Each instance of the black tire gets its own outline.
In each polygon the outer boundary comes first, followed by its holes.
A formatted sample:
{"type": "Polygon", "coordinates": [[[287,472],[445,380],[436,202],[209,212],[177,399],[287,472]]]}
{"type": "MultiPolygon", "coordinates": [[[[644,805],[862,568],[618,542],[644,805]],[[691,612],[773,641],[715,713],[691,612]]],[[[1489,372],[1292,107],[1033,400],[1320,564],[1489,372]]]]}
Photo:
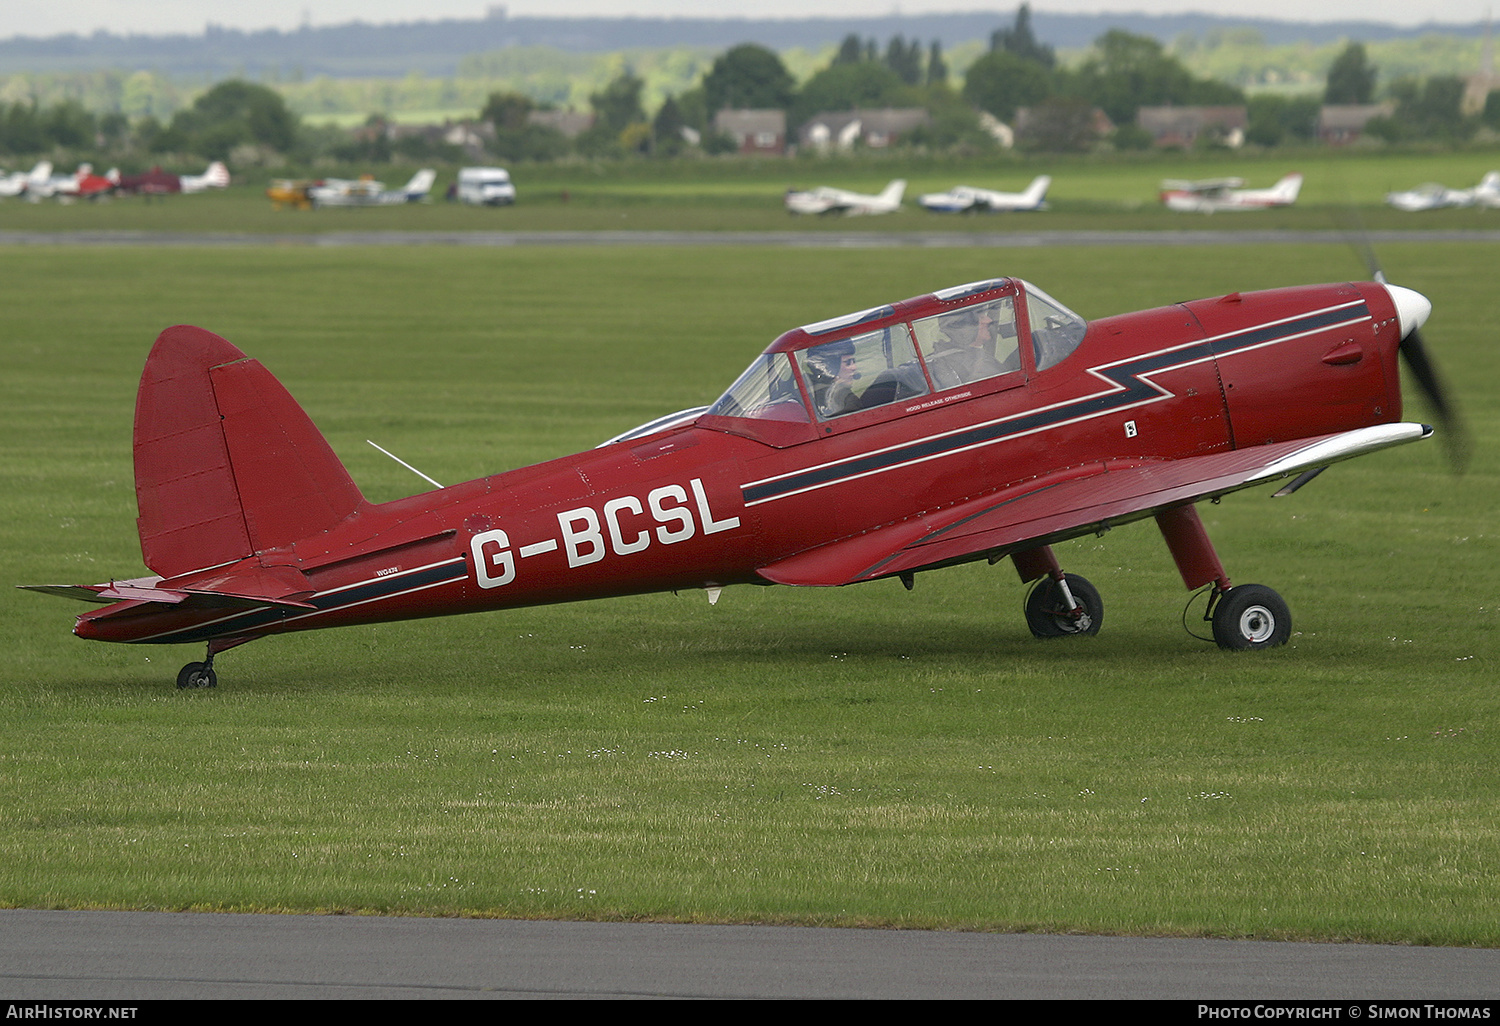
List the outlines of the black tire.
{"type": "Polygon", "coordinates": [[[177,677],[177,688],[182,689],[212,688],[217,686],[217,679],[216,672],[204,662],[191,662],[182,667],[177,677]]]}
{"type": "Polygon", "coordinates": [[[1102,600],[1096,588],[1084,577],[1066,573],[1065,579],[1074,599],[1082,609],[1081,614],[1075,616],[1073,610],[1068,608],[1058,583],[1050,578],[1043,578],[1031,591],[1026,600],[1025,613],[1028,626],[1035,637],[1046,638],[1097,634],[1102,626],[1103,612],[1102,600]]]}
{"type": "Polygon", "coordinates": [[[1220,596],[1214,608],[1212,623],[1214,639],[1221,649],[1237,651],[1256,650],[1280,646],[1289,640],[1291,632],[1291,619],[1287,603],[1273,590],[1264,586],[1251,584],[1233,587],[1220,596]]]}

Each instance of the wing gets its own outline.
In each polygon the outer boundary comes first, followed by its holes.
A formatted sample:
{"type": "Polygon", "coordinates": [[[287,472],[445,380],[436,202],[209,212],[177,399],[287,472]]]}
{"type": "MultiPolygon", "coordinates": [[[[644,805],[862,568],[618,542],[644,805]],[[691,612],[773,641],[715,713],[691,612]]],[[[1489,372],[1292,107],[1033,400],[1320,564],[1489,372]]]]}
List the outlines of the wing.
{"type": "Polygon", "coordinates": [[[996,556],[1095,532],[1152,515],[1160,510],[1304,472],[1380,449],[1428,437],[1432,430],[1425,425],[1401,423],[1176,460],[1110,461],[1089,464],[1018,485],[931,515],[923,515],[793,555],[760,569],[760,575],[773,583],[815,586],[843,585],[966,561],[985,555],[996,556]]]}

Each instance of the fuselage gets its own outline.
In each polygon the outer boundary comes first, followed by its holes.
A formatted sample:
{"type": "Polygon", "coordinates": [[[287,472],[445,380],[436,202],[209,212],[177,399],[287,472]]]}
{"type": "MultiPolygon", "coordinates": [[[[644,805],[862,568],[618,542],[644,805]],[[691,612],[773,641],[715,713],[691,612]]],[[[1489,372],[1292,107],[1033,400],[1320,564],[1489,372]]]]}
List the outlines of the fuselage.
{"type": "MultiPolygon", "coordinates": [[[[365,503],[331,530],[247,557],[242,569],[288,581],[287,602],[220,607],[129,599],[81,616],[74,633],[97,640],[159,643],[252,638],[271,633],[652,592],[770,582],[766,568],[827,546],[919,527],[983,499],[1106,461],[1168,461],[1396,421],[1401,414],[1396,352],[1402,330],[1390,293],[1377,284],[1334,284],[1238,294],[1084,322],[1023,281],[997,279],[786,332],[726,396],[694,421],[571,456],[382,504],[365,503]],[[988,343],[1011,357],[954,384],[946,376],[951,319],[980,310],[1008,312],[1011,319],[988,343]],[[830,414],[814,356],[850,347],[871,362],[842,410],[830,414]],[[757,365],[779,385],[754,384],[757,365]]],[[[212,591],[205,581],[239,572],[236,564],[143,583],[148,587],[212,591]]],[[[982,549],[945,554],[937,565],[1006,554],[982,549]]]]}

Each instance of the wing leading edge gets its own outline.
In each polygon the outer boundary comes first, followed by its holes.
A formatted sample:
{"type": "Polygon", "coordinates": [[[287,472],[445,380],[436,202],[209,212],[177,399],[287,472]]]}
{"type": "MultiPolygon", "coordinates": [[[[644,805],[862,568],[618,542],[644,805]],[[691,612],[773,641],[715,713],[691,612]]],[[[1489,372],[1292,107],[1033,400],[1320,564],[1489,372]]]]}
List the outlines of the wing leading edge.
{"type": "Polygon", "coordinates": [[[924,515],[799,553],[761,568],[760,575],[773,583],[808,586],[838,586],[961,562],[986,553],[998,555],[1086,534],[1153,515],[1161,510],[1242,489],[1429,436],[1430,426],[1399,422],[1323,436],[1168,461],[1108,461],[1089,464],[1027,482],[933,514],[924,515]]]}

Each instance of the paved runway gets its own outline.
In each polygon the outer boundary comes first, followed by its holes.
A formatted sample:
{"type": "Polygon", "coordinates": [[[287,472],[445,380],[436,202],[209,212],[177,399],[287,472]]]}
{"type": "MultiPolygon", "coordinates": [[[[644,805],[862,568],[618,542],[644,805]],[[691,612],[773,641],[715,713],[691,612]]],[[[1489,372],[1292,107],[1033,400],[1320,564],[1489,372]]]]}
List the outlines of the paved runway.
{"type": "Polygon", "coordinates": [[[1325,1000],[1343,1003],[1417,999],[1460,1002],[1500,998],[1500,950],[1206,940],[986,934],[948,932],[325,916],[0,910],[0,997],[6,1000],[310,999],[579,998],[1161,999],[1201,1001],[1325,1000]]]}

